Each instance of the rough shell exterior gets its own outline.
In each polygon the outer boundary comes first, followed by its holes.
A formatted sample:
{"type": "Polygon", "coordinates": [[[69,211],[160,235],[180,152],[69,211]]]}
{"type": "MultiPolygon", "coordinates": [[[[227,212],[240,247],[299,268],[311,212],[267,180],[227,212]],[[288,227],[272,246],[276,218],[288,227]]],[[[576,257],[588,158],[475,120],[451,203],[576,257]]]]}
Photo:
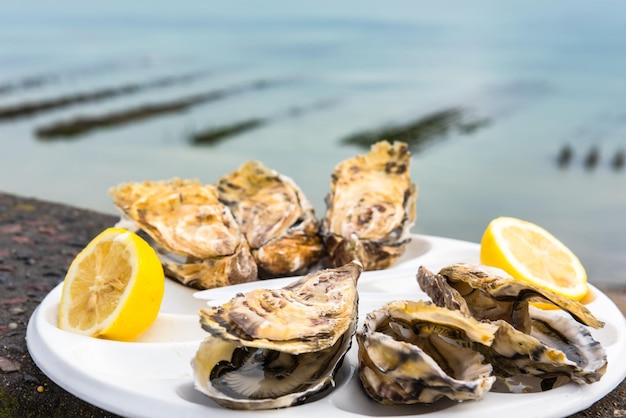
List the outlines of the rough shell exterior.
{"type": "Polygon", "coordinates": [[[311,204],[302,191],[293,180],[270,169],[256,161],[248,161],[235,171],[222,177],[216,185],[219,192],[220,200],[229,206],[247,240],[258,266],[260,278],[296,275],[305,273],[308,267],[317,262],[322,256],[324,249],[319,233],[319,224],[311,204]]]}
{"type": "Polygon", "coordinates": [[[326,198],[327,211],[322,222],[322,234],[331,265],[341,265],[353,259],[361,260],[366,270],[376,270],[388,267],[404,253],[405,248],[409,241],[408,233],[416,218],[417,185],[410,181],[410,152],[406,143],[396,142],[393,145],[383,140],[373,145],[369,153],[344,160],[335,167],[331,181],[331,189],[326,198]]]}
{"type": "Polygon", "coordinates": [[[356,329],[358,306],[357,281],[362,269],[360,263],[354,262],[339,268],[322,270],[308,275],[281,289],[260,289],[237,295],[224,305],[203,309],[200,314],[201,326],[210,334],[201,345],[192,363],[197,388],[223,406],[235,409],[263,409],[280,408],[299,404],[319,395],[332,386],[334,376],[351,344],[356,329]]]}
{"type": "Polygon", "coordinates": [[[214,186],[202,184],[195,180],[174,179],[170,181],[127,183],[119,185],[109,190],[115,204],[136,228],[144,232],[153,240],[151,244],[157,249],[166,273],[187,285],[203,289],[223,286],[257,280],[257,267],[244,236],[241,232],[229,208],[219,201],[217,190],[214,186]]]}
{"type": "Polygon", "coordinates": [[[417,279],[420,286],[433,300],[438,305],[458,309],[479,319],[497,320],[502,319],[524,332],[530,332],[529,300],[541,301],[553,305],[567,312],[580,323],[597,328],[601,328],[604,324],[592,315],[590,311],[582,304],[526,282],[515,279],[501,269],[489,266],[465,263],[459,263],[443,267],[437,275],[422,267],[418,270],[417,279]]]}

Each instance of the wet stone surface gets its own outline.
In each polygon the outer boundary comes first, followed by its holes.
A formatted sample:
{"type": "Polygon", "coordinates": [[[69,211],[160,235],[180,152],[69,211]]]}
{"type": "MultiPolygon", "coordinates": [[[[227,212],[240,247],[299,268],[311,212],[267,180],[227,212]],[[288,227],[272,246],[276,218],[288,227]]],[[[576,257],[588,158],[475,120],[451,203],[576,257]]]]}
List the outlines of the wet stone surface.
{"type": "Polygon", "coordinates": [[[34,363],[28,352],[25,339],[27,323],[34,310],[47,294],[51,290],[64,279],[65,273],[75,255],[94,237],[102,230],[118,221],[116,217],[20,197],[0,193],[0,417],[109,417],[116,416],[78,399],[61,388],[44,375],[34,363]]]}
{"type": "MultiPolygon", "coordinates": [[[[76,254],[92,239],[104,229],[114,225],[118,217],[8,194],[0,193],[0,418],[27,417],[116,417],[75,397],[50,380],[34,363],[28,352],[25,338],[28,321],[34,310],[47,294],[64,279],[65,273],[76,254]]],[[[577,418],[590,417],[626,417],[626,383],[622,382],[613,392],[586,410],[573,416],[577,418]]],[[[626,289],[600,289],[606,292],[625,312],[626,300],[626,289]]]]}

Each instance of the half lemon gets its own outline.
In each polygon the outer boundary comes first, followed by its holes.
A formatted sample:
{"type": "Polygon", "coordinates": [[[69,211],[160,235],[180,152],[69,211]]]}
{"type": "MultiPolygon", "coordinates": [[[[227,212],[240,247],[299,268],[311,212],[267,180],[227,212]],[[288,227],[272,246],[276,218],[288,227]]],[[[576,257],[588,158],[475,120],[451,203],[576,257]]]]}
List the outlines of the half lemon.
{"type": "Polygon", "coordinates": [[[492,220],[487,227],[482,237],[480,249],[480,260],[482,264],[498,267],[515,277],[574,300],[580,300],[588,293],[587,277],[585,269],[575,254],[553,235],[541,227],[528,221],[510,217],[499,217],[492,220]]]}
{"type": "Polygon", "coordinates": [[[59,309],[59,328],[82,335],[122,341],[133,341],[156,320],[164,294],[164,273],[160,260],[151,246],[135,233],[121,228],[108,228],[93,239],[75,258],[68,269],[64,282],[59,309]]]}

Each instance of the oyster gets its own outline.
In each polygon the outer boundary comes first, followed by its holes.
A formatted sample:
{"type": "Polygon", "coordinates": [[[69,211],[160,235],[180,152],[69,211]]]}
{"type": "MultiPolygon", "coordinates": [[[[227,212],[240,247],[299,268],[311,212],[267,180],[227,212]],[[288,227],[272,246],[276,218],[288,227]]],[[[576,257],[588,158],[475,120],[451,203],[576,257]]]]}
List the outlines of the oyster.
{"type": "Polygon", "coordinates": [[[169,181],[149,181],[121,184],[108,190],[116,206],[123,214],[120,224],[130,229],[141,230],[150,237],[150,244],[157,250],[166,274],[187,285],[204,289],[252,281],[257,279],[257,267],[244,236],[240,231],[238,225],[229,208],[219,201],[217,189],[210,185],[204,185],[196,180],[173,179],[169,181]]]}
{"type": "Polygon", "coordinates": [[[356,329],[358,301],[356,286],[362,267],[357,261],[338,268],[322,270],[308,275],[281,289],[259,289],[237,295],[224,305],[202,309],[200,315],[201,327],[210,334],[201,344],[192,362],[196,388],[223,406],[235,409],[265,409],[286,407],[302,403],[321,394],[334,384],[333,378],[350,346],[356,329]]]}
{"type": "Polygon", "coordinates": [[[365,270],[374,270],[386,268],[402,255],[410,239],[408,233],[416,218],[417,185],[410,181],[410,152],[406,143],[381,141],[373,145],[369,153],[345,160],[337,165],[332,174],[331,189],[326,198],[327,211],[322,222],[322,234],[331,265],[341,265],[353,259],[358,259],[363,263],[365,270]]]}
{"type": "Polygon", "coordinates": [[[248,161],[235,171],[222,177],[216,185],[221,199],[231,210],[247,240],[257,264],[260,278],[305,274],[307,268],[318,261],[321,257],[324,249],[319,234],[319,226],[313,207],[304,194],[293,180],[270,169],[256,161],[248,161]]]}
{"type": "Polygon", "coordinates": [[[356,334],[359,347],[359,376],[367,393],[375,400],[384,404],[432,403],[444,396],[452,400],[460,401],[481,399],[490,389],[496,378],[491,375],[492,366],[484,361],[483,355],[473,349],[473,344],[491,346],[498,327],[488,323],[482,323],[459,312],[436,306],[429,302],[394,301],[368,314],[361,331],[356,334]]]}
{"type": "Polygon", "coordinates": [[[459,310],[480,320],[494,320],[503,319],[523,332],[530,332],[529,300],[541,301],[555,306],[567,312],[580,323],[596,328],[600,328],[604,325],[581,303],[561,296],[550,291],[523,281],[517,280],[501,269],[489,266],[464,263],[459,263],[442,268],[437,276],[422,266],[418,269],[417,280],[422,290],[428,294],[437,305],[459,310]]]}
{"type": "Polygon", "coordinates": [[[607,362],[606,352],[599,342],[595,340],[583,324],[596,328],[603,327],[602,323],[581,303],[568,299],[528,283],[516,280],[500,269],[480,265],[456,264],[442,268],[437,275],[422,267],[418,269],[417,279],[420,286],[436,304],[496,324],[499,328],[491,347],[476,347],[493,366],[495,375],[505,379],[505,384],[510,387],[522,376],[533,376],[539,380],[540,391],[552,388],[558,380],[562,382],[571,380],[578,383],[592,383],[601,379],[606,370],[607,362]],[[562,311],[547,312],[529,305],[529,300],[537,300],[555,305],[562,311]]]}
{"type": "Polygon", "coordinates": [[[524,391],[547,390],[571,380],[579,384],[589,384],[599,381],[606,372],[607,364],[606,352],[600,343],[594,339],[586,328],[569,317],[561,315],[553,315],[540,309],[531,307],[532,328],[530,334],[523,333],[505,321],[499,320],[492,323],[499,326],[491,348],[476,347],[492,365],[496,376],[503,378],[506,386],[512,388],[518,385],[522,376],[531,376],[539,381],[528,381],[524,391]]]}

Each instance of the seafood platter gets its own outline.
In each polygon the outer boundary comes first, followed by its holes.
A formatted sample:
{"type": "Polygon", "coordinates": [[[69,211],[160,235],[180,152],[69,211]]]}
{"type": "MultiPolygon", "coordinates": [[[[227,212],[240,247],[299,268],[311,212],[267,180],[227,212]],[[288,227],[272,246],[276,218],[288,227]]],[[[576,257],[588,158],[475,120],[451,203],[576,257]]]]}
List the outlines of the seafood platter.
{"type": "Polygon", "coordinates": [[[32,316],[27,333],[29,351],[40,368],[66,390],[99,407],[124,416],[236,416],[248,409],[273,416],[317,416],[326,412],[335,416],[450,416],[505,413],[511,416],[559,417],[581,411],[611,391],[626,375],[626,324],[622,313],[604,294],[590,284],[589,296],[582,303],[514,278],[501,269],[479,264],[479,244],[410,233],[416,219],[418,187],[410,178],[410,153],[405,143],[378,142],[368,153],[338,163],[331,175],[325,214],[319,218],[302,190],[288,177],[252,160],[210,185],[187,179],[123,183],[109,191],[122,216],[118,225],[137,232],[156,250],[167,276],[165,295],[156,322],[134,342],[111,341],[67,333],[57,327],[60,285],[47,296],[32,316]]]}

